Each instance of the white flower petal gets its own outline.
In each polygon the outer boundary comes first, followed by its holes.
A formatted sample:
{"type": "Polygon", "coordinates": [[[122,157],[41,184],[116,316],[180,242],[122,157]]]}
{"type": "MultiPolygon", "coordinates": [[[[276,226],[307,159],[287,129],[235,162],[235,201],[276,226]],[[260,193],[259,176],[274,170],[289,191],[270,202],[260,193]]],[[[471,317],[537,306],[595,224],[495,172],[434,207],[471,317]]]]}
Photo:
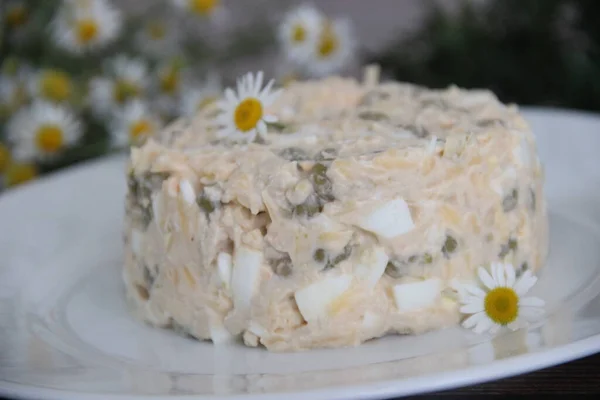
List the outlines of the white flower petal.
{"type": "Polygon", "coordinates": [[[529,271],[525,271],[517,281],[514,287],[515,292],[520,296],[524,295],[534,286],[538,279],[529,271]]]}
{"type": "Polygon", "coordinates": [[[462,324],[464,328],[470,329],[477,325],[482,319],[489,318],[484,314],[486,313],[480,312],[482,313],[477,313],[464,320],[462,324]]]}
{"type": "Polygon", "coordinates": [[[239,100],[235,93],[231,88],[227,88],[224,93],[227,101],[232,104],[236,104],[240,101],[239,100]]]}
{"type": "Polygon", "coordinates": [[[536,297],[527,297],[523,298],[520,298],[519,302],[519,306],[524,307],[543,307],[545,306],[545,302],[541,299],[536,297]]]}
{"type": "Polygon", "coordinates": [[[482,289],[472,284],[464,284],[463,286],[467,293],[468,293],[481,298],[485,298],[486,294],[482,289]]]}
{"type": "Polygon", "coordinates": [[[514,286],[515,282],[516,275],[514,266],[511,264],[505,264],[504,269],[505,269],[506,279],[506,286],[511,288],[514,286]]]}
{"type": "Polygon", "coordinates": [[[486,315],[485,318],[482,318],[473,329],[474,333],[481,334],[491,329],[494,324],[492,320],[486,315]]]}
{"type": "Polygon", "coordinates": [[[506,279],[505,270],[503,264],[498,263],[497,265],[496,263],[497,275],[497,281],[498,286],[503,287],[507,286],[506,285],[506,279]]]}
{"type": "Polygon", "coordinates": [[[485,268],[479,266],[478,271],[478,275],[482,283],[489,289],[493,289],[497,286],[496,283],[485,268]]]}
{"type": "Polygon", "coordinates": [[[267,127],[266,123],[262,120],[260,121],[259,121],[256,128],[257,132],[258,135],[262,137],[266,136],[267,132],[267,127]]]}
{"type": "Polygon", "coordinates": [[[272,115],[265,115],[263,118],[264,121],[268,123],[274,123],[278,121],[278,118],[276,116],[272,115]]]}
{"type": "Polygon", "coordinates": [[[490,334],[492,335],[496,335],[501,328],[501,325],[500,325],[496,323],[492,322],[492,324],[490,328],[488,329],[490,334]]]}
{"type": "MultiPolygon", "coordinates": [[[[254,87],[252,89],[252,93],[255,95],[259,95],[263,83],[264,75],[263,71],[259,71],[256,76],[256,79],[254,83],[254,87]]],[[[267,85],[266,89],[270,85],[267,85]]]]}
{"type": "Polygon", "coordinates": [[[484,311],[484,307],[483,300],[481,299],[476,299],[478,300],[464,305],[460,308],[460,312],[464,314],[470,314],[482,312],[484,311]]]}
{"type": "Polygon", "coordinates": [[[527,320],[534,320],[539,318],[544,314],[544,310],[542,308],[534,307],[522,307],[519,309],[519,313],[520,317],[524,318],[527,320]]]}

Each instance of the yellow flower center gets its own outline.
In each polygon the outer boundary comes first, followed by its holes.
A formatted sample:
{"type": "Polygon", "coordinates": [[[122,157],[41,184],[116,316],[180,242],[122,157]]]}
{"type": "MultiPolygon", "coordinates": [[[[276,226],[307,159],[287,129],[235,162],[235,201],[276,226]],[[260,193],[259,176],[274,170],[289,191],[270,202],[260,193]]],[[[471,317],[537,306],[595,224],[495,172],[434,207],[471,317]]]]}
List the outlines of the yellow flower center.
{"type": "Polygon", "coordinates": [[[127,100],[136,97],[140,96],[140,90],[139,86],[131,82],[121,79],[116,81],[113,90],[113,97],[115,101],[120,104],[124,104],[127,100]]]}
{"type": "Polygon", "coordinates": [[[154,40],[160,40],[164,38],[166,34],[166,27],[161,22],[157,21],[153,21],[148,24],[147,28],[148,36],[154,40]]]}
{"type": "Polygon", "coordinates": [[[220,0],[188,0],[188,5],[192,12],[204,16],[210,15],[219,4],[220,0]]]}
{"type": "Polygon", "coordinates": [[[10,160],[10,154],[9,150],[4,144],[0,143],[0,174],[1,174],[7,170],[10,160]]]}
{"type": "Polygon", "coordinates": [[[236,108],[234,114],[234,121],[237,128],[242,132],[246,132],[254,129],[261,118],[263,114],[263,108],[261,103],[258,99],[250,97],[241,101],[236,108]]]}
{"type": "Polygon", "coordinates": [[[49,153],[53,153],[59,150],[63,147],[64,143],[64,134],[62,129],[60,126],[52,124],[46,124],[39,127],[36,136],[36,143],[39,149],[45,152],[49,153]]]}
{"type": "Polygon", "coordinates": [[[98,34],[99,28],[97,21],[91,18],[82,19],[77,21],[76,30],[76,35],[78,40],[80,44],[87,44],[96,38],[98,34]]]}
{"type": "Polygon", "coordinates": [[[296,24],[293,29],[292,32],[292,41],[296,43],[301,43],[305,41],[306,37],[306,31],[304,27],[300,24],[296,24]]]}
{"type": "Polygon", "coordinates": [[[160,85],[163,92],[170,94],[175,94],[179,86],[180,79],[179,72],[177,68],[171,67],[168,72],[164,73],[160,78],[160,85]]]}
{"type": "Polygon", "coordinates": [[[142,119],[132,123],[129,130],[130,140],[131,143],[138,143],[141,141],[151,133],[153,129],[151,121],[146,120],[142,119]]]}
{"type": "Polygon", "coordinates": [[[499,287],[488,292],[485,298],[484,303],[485,312],[491,320],[501,325],[506,325],[514,321],[518,315],[518,304],[519,300],[518,296],[513,289],[506,287],[499,287]]]}
{"type": "Polygon", "coordinates": [[[197,105],[197,110],[199,110],[203,109],[208,106],[214,103],[217,99],[217,97],[215,96],[207,96],[199,101],[197,105]]]}
{"type": "Polygon", "coordinates": [[[66,74],[60,71],[50,70],[42,73],[40,81],[40,87],[42,96],[53,101],[64,101],[70,97],[72,90],[70,79],[66,74]]]}
{"type": "Polygon", "coordinates": [[[319,38],[318,45],[318,56],[321,58],[327,58],[337,51],[339,47],[339,40],[336,35],[331,24],[332,23],[327,23],[324,27],[319,38]]]}
{"type": "Polygon", "coordinates": [[[15,186],[31,180],[37,176],[38,172],[36,167],[32,164],[28,164],[13,164],[8,167],[5,177],[5,181],[7,186],[15,186]]]}
{"type": "Polygon", "coordinates": [[[27,10],[24,5],[16,5],[8,9],[5,17],[7,25],[13,27],[18,27],[23,25],[27,22],[28,18],[28,14],[27,10]]]}

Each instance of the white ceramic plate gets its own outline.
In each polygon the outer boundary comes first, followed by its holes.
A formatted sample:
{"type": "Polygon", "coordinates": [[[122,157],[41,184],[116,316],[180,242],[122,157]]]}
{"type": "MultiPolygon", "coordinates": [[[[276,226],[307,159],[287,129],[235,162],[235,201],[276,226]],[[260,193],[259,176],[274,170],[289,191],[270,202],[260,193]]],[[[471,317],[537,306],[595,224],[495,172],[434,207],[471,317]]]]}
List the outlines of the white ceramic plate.
{"type": "Polygon", "coordinates": [[[121,224],[125,186],[123,157],[105,159],[74,168],[0,196],[0,394],[35,399],[129,399],[150,396],[154,398],[182,398],[194,394],[203,399],[228,395],[236,399],[270,398],[323,399],[383,398],[449,388],[509,376],[575,359],[600,350],[600,116],[554,110],[529,109],[526,114],[537,136],[539,151],[546,168],[551,234],[551,256],[533,293],[547,300],[547,319],[529,329],[501,335],[491,340],[458,328],[412,337],[387,337],[350,349],[320,350],[291,354],[273,354],[261,349],[238,346],[222,347],[177,336],[174,332],[150,328],[130,317],[127,311],[121,281],[121,224]]]}

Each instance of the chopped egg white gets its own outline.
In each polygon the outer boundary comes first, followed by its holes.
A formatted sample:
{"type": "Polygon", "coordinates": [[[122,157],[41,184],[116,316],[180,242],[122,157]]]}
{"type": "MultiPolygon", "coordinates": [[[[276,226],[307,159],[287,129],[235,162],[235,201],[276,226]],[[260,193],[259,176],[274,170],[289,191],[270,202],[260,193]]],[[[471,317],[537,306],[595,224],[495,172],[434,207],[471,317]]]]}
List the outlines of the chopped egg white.
{"type": "Polygon", "coordinates": [[[369,311],[366,311],[363,317],[362,328],[365,330],[369,330],[375,328],[381,321],[381,317],[374,313],[369,311]]]}
{"type": "Polygon", "coordinates": [[[233,264],[233,270],[231,280],[231,287],[235,309],[246,309],[250,307],[251,301],[257,287],[260,275],[260,270],[263,256],[261,252],[242,245],[235,249],[233,264]]]}
{"type": "Polygon", "coordinates": [[[436,278],[415,282],[399,284],[394,286],[393,291],[394,297],[398,310],[403,311],[413,311],[431,306],[437,300],[440,295],[441,289],[441,280],[436,278]]]}
{"type": "Polygon", "coordinates": [[[131,247],[133,252],[136,257],[140,257],[143,253],[143,246],[144,234],[140,231],[137,229],[132,229],[131,234],[131,247]]]}
{"type": "Polygon", "coordinates": [[[329,314],[329,310],[331,303],[344,293],[350,286],[353,276],[347,275],[328,277],[307,286],[295,292],[295,299],[301,314],[306,321],[310,323],[325,319],[329,314]]]}
{"type": "Polygon", "coordinates": [[[209,325],[210,335],[211,339],[214,344],[225,344],[233,342],[235,340],[235,336],[228,331],[222,323],[215,318],[211,318],[209,325]]]}
{"type": "Polygon", "coordinates": [[[185,179],[180,181],[179,186],[180,192],[185,202],[189,204],[193,204],[194,203],[196,199],[196,195],[193,188],[191,184],[188,180],[185,179]]]}
{"type": "Polygon", "coordinates": [[[383,205],[369,214],[365,217],[358,221],[357,225],[364,229],[384,238],[390,239],[408,232],[414,229],[414,224],[409,207],[405,201],[401,198],[397,198],[383,204],[383,205]]]}
{"type": "Polygon", "coordinates": [[[232,270],[233,265],[232,256],[228,253],[222,252],[217,255],[217,270],[219,278],[224,288],[229,289],[231,284],[231,280],[232,270]]]}
{"type": "Polygon", "coordinates": [[[389,258],[384,248],[376,245],[377,246],[369,247],[361,252],[355,265],[355,272],[358,278],[363,280],[371,290],[375,286],[383,274],[387,265],[389,258]]]}

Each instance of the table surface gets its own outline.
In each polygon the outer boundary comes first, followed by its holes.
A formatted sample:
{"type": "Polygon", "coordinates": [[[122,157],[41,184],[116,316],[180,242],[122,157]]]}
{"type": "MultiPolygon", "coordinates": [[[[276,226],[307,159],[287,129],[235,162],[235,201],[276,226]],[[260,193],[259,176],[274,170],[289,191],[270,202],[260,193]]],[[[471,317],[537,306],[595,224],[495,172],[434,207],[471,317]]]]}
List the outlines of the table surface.
{"type": "MultiPolygon", "coordinates": [[[[600,394],[600,353],[583,359],[523,375],[498,381],[441,392],[409,397],[408,400],[427,400],[440,398],[445,400],[458,399],[466,399],[511,398],[529,398],[535,396],[542,395],[546,397],[550,395],[563,397],[576,394],[578,399],[583,395],[595,398],[600,394]]],[[[0,400],[10,400],[1,397],[0,400]]]]}

